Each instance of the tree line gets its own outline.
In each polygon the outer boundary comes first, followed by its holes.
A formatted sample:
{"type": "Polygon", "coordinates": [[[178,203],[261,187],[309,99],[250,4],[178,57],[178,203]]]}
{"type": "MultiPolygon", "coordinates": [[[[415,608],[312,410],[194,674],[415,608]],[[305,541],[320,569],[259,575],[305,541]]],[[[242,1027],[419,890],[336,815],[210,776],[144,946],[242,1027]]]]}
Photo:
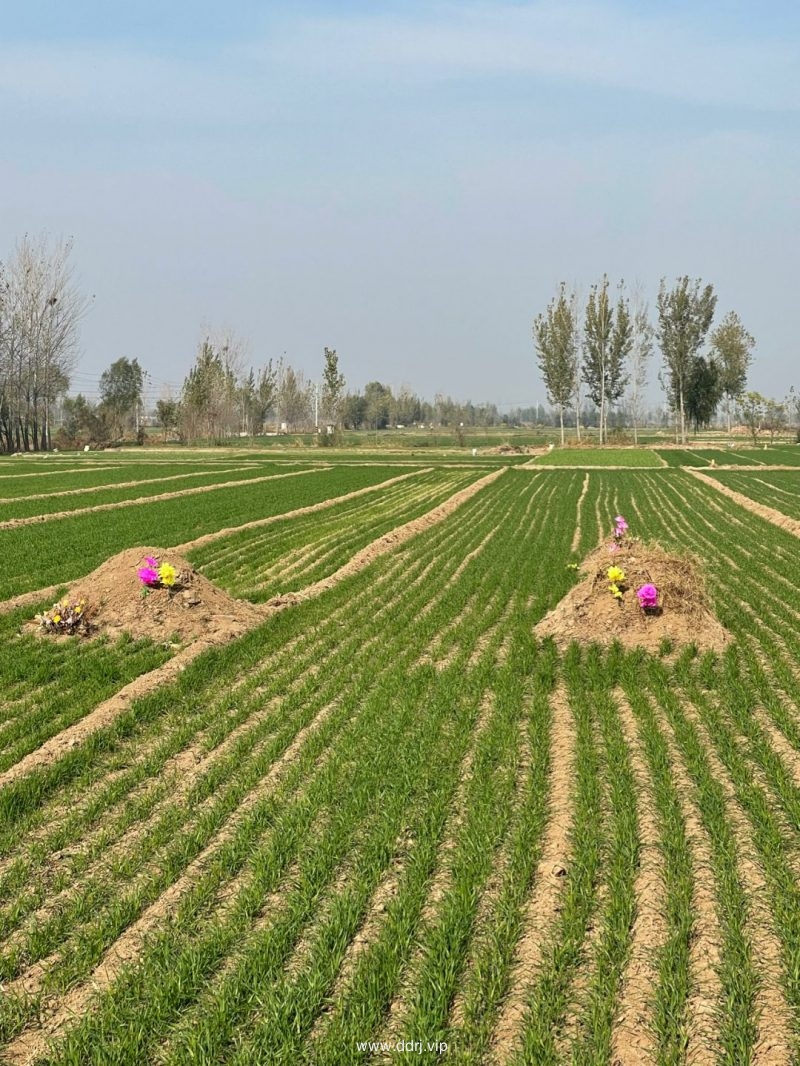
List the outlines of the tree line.
{"type": "MultiPolygon", "coordinates": [[[[514,411],[502,417],[494,404],[462,403],[438,393],[431,402],[404,386],[397,391],[375,379],[361,391],[347,390],[336,349],[324,348],[319,381],[312,381],[284,359],[270,360],[259,367],[248,365],[245,346],[233,333],[205,335],[198,346],[194,361],[177,395],[163,395],[147,413],[142,402],[148,375],[139,360],[120,356],[100,375],[98,400],[69,395],[70,377],[79,356],[79,327],[90,301],[76,286],[72,265],[73,241],[23,237],[7,261],[0,263],[0,451],[36,451],[145,437],[145,426],[155,420],[167,438],[219,441],[238,434],[321,429],[325,444],[337,441],[341,428],[379,430],[398,425],[451,427],[460,440],[461,428],[540,420],[541,408],[514,411]]],[[[800,415],[800,400],[793,390],[784,402],[772,400],[745,388],[755,340],[732,310],[712,329],[717,300],[712,286],[684,275],[671,286],[662,278],[653,322],[641,290],[612,285],[605,275],[582,300],[564,284],[533,324],[534,342],[549,401],[558,415],[563,443],[565,425],[571,421],[579,437],[582,424],[596,423],[601,442],[621,417],[632,427],[635,441],[646,416],[645,395],[652,357],[657,345],[664,364],[659,372],[678,440],[686,441],[687,427],[707,425],[723,403],[729,432],[735,412],[755,439],[764,431],[773,436],[800,415]]]]}
{"type": "Polygon", "coordinates": [[[375,380],[367,383],[363,390],[347,390],[336,349],[324,347],[319,381],[312,381],[284,359],[270,360],[259,368],[246,365],[243,344],[232,334],[205,336],[198,346],[195,358],[178,395],[160,398],[150,413],[144,411],[143,396],[147,374],[137,359],[119,358],[100,376],[98,402],[92,403],[80,393],[61,402],[61,427],[56,443],[67,448],[89,443],[101,445],[137,436],[143,443],[146,423],[154,421],[167,439],[221,441],[237,435],[250,436],[268,432],[298,432],[319,430],[322,444],[337,443],[342,429],[380,431],[392,426],[432,425],[454,428],[497,425],[503,421],[495,404],[462,403],[440,393],[430,402],[404,386],[395,392],[391,386],[375,380]]]}
{"type": "Polygon", "coordinates": [[[734,407],[738,404],[742,415],[748,403],[752,424],[758,412],[780,405],[745,390],[755,342],[735,311],[729,311],[712,332],[717,299],[713,286],[683,275],[671,286],[662,278],[657,299],[655,323],[650,320],[649,308],[638,288],[629,295],[621,281],[613,293],[607,275],[591,288],[583,307],[576,292],[562,283],[544,312],[534,318],[533,335],[539,366],[550,402],[558,413],[563,444],[565,411],[574,409],[576,430],[580,436],[581,407],[587,396],[598,408],[600,442],[607,440],[609,414],[625,396],[636,440],[650,360],[657,344],[664,362],[658,376],[674,419],[676,440],[686,443],[688,425],[696,429],[709,424],[724,400],[729,433],[732,425],[734,407]]]}

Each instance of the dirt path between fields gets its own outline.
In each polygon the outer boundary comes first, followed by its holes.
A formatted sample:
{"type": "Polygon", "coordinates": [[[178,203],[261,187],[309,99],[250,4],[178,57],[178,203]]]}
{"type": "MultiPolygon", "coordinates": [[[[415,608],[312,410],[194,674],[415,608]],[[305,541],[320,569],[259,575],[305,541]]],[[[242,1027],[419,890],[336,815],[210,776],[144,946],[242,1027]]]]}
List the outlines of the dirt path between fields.
{"type": "MultiPolygon", "coordinates": [[[[709,485],[718,492],[732,500],[750,512],[791,533],[796,536],[800,537],[800,521],[766,505],[757,502],[700,471],[692,469],[688,471],[695,478],[709,485]]],[[[796,471],[800,474],[800,468],[790,468],[796,471]]]]}
{"type": "MultiPolygon", "coordinates": [[[[0,788],[41,767],[52,764],[64,753],[75,748],[96,731],[111,723],[128,709],[132,701],[173,680],[191,662],[215,643],[219,645],[242,635],[248,630],[242,625],[214,641],[199,639],[188,645],[162,666],[137,678],[76,723],[54,736],[0,775],[0,788]]],[[[507,468],[494,471],[454,494],[429,512],[400,526],[371,543],[331,575],[293,594],[276,598],[263,605],[253,605],[253,621],[249,628],[254,628],[274,612],[316,597],[367,566],[373,561],[447,518],[468,500],[501,475],[507,468]]]]}
{"type": "Polygon", "coordinates": [[[580,524],[582,505],[590,484],[590,476],[588,471],[585,476],[581,492],[577,504],[576,525],[570,549],[572,553],[577,552],[580,544],[581,534],[580,524]]]}

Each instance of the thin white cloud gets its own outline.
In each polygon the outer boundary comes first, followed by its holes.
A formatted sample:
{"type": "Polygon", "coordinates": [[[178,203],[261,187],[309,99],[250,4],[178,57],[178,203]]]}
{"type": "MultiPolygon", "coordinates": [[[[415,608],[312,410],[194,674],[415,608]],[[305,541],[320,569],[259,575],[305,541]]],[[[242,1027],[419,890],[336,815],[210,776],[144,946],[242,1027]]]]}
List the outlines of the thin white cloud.
{"type": "Polygon", "coordinates": [[[743,39],[668,15],[625,10],[608,3],[551,3],[489,3],[435,4],[419,10],[319,17],[285,16],[264,39],[179,58],[122,42],[59,46],[50,43],[0,44],[0,118],[21,107],[48,108],[55,114],[79,117],[241,123],[279,115],[302,104],[309,89],[333,82],[352,93],[371,92],[376,81],[428,84],[455,78],[488,82],[503,76],[531,77],[585,87],[604,86],[703,104],[792,112],[800,108],[800,42],[753,38],[743,39]]]}
{"type": "Polygon", "coordinates": [[[725,37],[724,28],[692,27],[678,17],[624,10],[609,4],[536,3],[530,4],[479,4],[437,5],[424,12],[319,17],[286,23],[278,35],[249,50],[277,63],[306,64],[307,71],[326,71],[353,79],[362,76],[443,78],[502,75],[528,75],[647,92],[693,102],[791,111],[800,107],[799,43],[769,39],[725,37]]]}

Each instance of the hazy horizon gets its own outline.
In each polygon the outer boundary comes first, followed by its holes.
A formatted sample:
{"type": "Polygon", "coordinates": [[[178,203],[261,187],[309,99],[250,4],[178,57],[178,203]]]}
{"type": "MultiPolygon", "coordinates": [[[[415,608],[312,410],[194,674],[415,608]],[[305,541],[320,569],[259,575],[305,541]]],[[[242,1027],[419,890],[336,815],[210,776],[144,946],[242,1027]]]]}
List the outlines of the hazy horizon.
{"type": "MultiPolygon", "coordinates": [[[[6,12],[0,52],[4,209],[0,218],[0,260],[24,233],[72,236],[78,283],[94,300],[81,329],[83,354],[72,389],[93,395],[101,371],[119,356],[136,357],[151,374],[150,394],[181,387],[204,329],[232,328],[247,344],[249,363],[282,357],[311,377],[320,376],[323,346],[336,347],[350,389],[375,379],[431,397],[438,392],[506,408],[546,402],[531,339],[531,325],[562,279],[584,291],[603,274],[643,285],[653,310],[659,280],[687,274],[713,284],[718,295],[717,319],[735,309],[758,342],[749,387],[780,398],[793,383],[797,364],[787,309],[800,258],[794,234],[800,215],[797,189],[800,10],[788,4],[677,3],[667,11],[653,3],[403,3],[276,4],[144,3],[124,12],[90,0],[63,7],[35,1],[6,12]]],[[[650,394],[659,398],[654,357],[650,394]]]]}

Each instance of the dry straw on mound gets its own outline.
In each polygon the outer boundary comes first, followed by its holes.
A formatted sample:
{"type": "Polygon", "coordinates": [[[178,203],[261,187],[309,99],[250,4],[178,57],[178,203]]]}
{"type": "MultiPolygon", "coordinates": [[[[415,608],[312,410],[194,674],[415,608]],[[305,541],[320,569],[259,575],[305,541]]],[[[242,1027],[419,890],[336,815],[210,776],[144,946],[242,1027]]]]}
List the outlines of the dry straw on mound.
{"type": "Polygon", "coordinates": [[[163,549],[152,547],[138,547],[126,550],[110,558],[92,573],[70,586],[69,597],[73,600],[83,600],[94,608],[92,618],[95,634],[116,637],[124,631],[136,638],[147,637],[157,641],[176,641],[183,644],[201,640],[206,644],[224,643],[256,625],[263,617],[258,608],[248,602],[236,600],[193,569],[185,558],[163,549]],[[143,595],[144,589],[137,572],[149,556],[172,563],[180,578],[174,588],[152,588],[143,595]]]}
{"type": "Polygon", "coordinates": [[[695,559],[668,554],[657,546],[630,541],[613,553],[604,545],[592,552],[580,567],[586,577],[565,596],[558,605],[537,624],[535,631],[539,637],[551,636],[562,647],[573,641],[607,645],[617,641],[627,647],[640,647],[651,652],[659,652],[667,641],[672,648],[693,644],[700,650],[721,651],[730,641],[730,635],[717,619],[709,605],[699,564],[695,559]],[[659,591],[658,610],[651,612],[643,611],[635,591],[645,584],[654,584],[659,591]],[[609,590],[608,569],[611,565],[619,567],[625,572],[622,599],[615,599],[609,590]]]}

